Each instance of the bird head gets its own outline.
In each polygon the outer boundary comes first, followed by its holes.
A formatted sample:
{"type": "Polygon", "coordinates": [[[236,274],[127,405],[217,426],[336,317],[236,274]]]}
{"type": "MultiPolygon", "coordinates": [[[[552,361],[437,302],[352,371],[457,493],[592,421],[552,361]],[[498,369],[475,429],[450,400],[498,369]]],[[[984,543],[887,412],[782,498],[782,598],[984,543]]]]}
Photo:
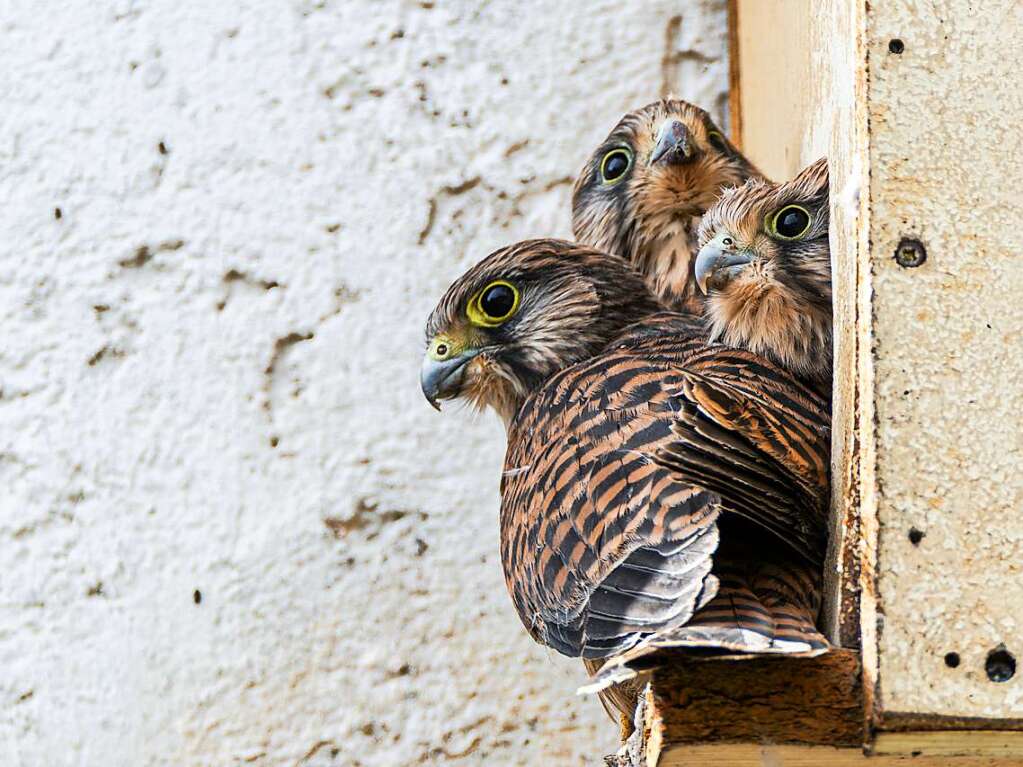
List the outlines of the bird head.
{"type": "Polygon", "coordinates": [[[560,240],[544,239],[522,242],[494,252],[453,282],[430,316],[426,326],[427,347],[421,370],[422,391],[429,402],[439,410],[439,400],[462,398],[480,408],[492,407],[508,424],[527,396],[553,373],[596,354],[626,326],[658,310],[641,277],[621,259],[560,240]]]}
{"type": "Polygon", "coordinates": [[[683,253],[664,248],[664,242],[680,237],[686,242],[695,217],[701,216],[717,199],[723,189],[761,175],[720,131],[705,111],[681,100],[661,100],[625,115],[587,161],[575,183],[572,205],[574,235],[578,241],[628,259],[649,278],[654,272],[672,269],[673,264],[662,261],[681,257],[683,283],[688,277],[689,247],[687,241],[683,253]]]}
{"type": "Polygon", "coordinates": [[[699,288],[708,295],[705,313],[711,325],[711,338],[769,356],[796,374],[822,380],[831,374],[832,291],[829,240],[829,214],[828,165],[824,158],[807,167],[788,183],[776,184],[756,179],[726,193],[703,217],[699,231],[700,248],[693,271],[699,288]]]}

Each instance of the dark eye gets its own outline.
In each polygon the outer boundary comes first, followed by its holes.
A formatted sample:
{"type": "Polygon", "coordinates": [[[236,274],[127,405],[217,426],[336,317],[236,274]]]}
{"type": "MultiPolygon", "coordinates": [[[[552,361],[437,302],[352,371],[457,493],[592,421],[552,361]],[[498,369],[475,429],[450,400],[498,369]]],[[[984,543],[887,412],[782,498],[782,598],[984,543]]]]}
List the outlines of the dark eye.
{"type": "Polygon", "coordinates": [[[631,165],[632,155],[629,151],[623,148],[618,148],[610,151],[604,157],[601,163],[600,172],[604,183],[612,183],[622,178],[631,165]]]}
{"type": "Polygon", "coordinates": [[[774,215],[769,230],[780,238],[785,239],[797,239],[805,235],[811,224],[811,218],[807,210],[797,205],[790,205],[783,208],[774,215]]]}
{"type": "Polygon", "coordinates": [[[509,286],[502,284],[497,284],[486,290],[482,295],[480,301],[480,307],[487,316],[494,319],[502,318],[510,313],[515,303],[515,294],[509,286]]]}
{"type": "Polygon", "coordinates": [[[514,315],[519,306],[519,292],[511,283],[504,281],[495,281],[486,286],[467,307],[467,313],[471,322],[481,327],[496,327],[514,315]]]}
{"type": "Polygon", "coordinates": [[[728,152],[728,145],[722,134],[717,131],[713,130],[708,133],[708,141],[713,147],[722,152],[728,152]]]}

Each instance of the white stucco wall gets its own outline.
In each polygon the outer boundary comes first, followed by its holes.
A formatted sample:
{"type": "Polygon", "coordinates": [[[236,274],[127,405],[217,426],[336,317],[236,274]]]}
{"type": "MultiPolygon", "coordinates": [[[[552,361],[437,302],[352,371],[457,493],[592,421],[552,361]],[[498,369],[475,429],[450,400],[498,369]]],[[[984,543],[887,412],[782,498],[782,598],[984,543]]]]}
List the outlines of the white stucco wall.
{"type": "Polygon", "coordinates": [[[424,318],[445,287],[465,267],[496,247],[527,236],[568,234],[569,179],[621,112],[671,89],[721,112],[726,84],[724,2],[520,3],[220,0],[7,1],[0,15],[0,756],[4,766],[590,764],[613,746],[615,732],[594,700],[574,697],[581,668],[532,644],[519,626],[501,580],[496,541],[497,483],[504,438],[496,418],[432,412],[419,395],[417,374],[424,318]]]}

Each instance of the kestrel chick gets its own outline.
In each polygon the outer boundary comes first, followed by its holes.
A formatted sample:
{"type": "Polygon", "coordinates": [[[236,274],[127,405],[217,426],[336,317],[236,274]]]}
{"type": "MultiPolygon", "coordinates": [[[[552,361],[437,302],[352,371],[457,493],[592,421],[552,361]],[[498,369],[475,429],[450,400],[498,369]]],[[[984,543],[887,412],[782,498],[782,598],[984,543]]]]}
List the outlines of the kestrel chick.
{"type": "MultiPolygon", "coordinates": [[[[748,351],[704,343],[700,321],[689,315],[661,311],[641,278],[623,259],[559,241],[535,239],[495,252],[453,283],[430,317],[421,379],[429,401],[461,397],[498,411],[506,423],[508,444],[501,486],[501,553],[506,583],[521,620],[533,638],[569,656],[604,660],[649,641],[750,652],[781,652],[819,648],[828,644],[814,627],[826,539],[830,424],[825,401],[786,373],[748,351]]],[[[615,705],[631,713],[634,699],[615,705]]]]}
{"type": "Polygon", "coordinates": [[[641,276],[612,257],[560,240],[531,240],[499,250],[469,270],[451,286],[428,320],[426,331],[429,345],[422,372],[422,389],[431,403],[439,410],[438,400],[460,397],[480,408],[492,407],[508,426],[528,395],[536,391],[554,372],[595,355],[625,327],[659,308],[646,289],[641,276]]]}
{"type": "Polygon", "coordinates": [[[756,179],[725,193],[703,218],[699,231],[701,248],[695,264],[696,282],[708,296],[705,311],[711,330],[711,339],[754,351],[770,359],[829,393],[832,373],[832,298],[830,253],[828,237],[829,220],[828,166],[824,158],[804,169],[792,181],[779,185],[756,179]]]}
{"type": "Polygon", "coordinates": [[[576,181],[572,203],[574,237],[580,242],[629,260],[646,278],[651,289],[668,307],[699,312],[702,300],[691,278],[699,218],[717,199],[724,188],[740,184],[750,178],[762,178],[761,174],[725,137],[704,110],[681,100],[660,100],[624,116],[589,159],[576,181]]]}

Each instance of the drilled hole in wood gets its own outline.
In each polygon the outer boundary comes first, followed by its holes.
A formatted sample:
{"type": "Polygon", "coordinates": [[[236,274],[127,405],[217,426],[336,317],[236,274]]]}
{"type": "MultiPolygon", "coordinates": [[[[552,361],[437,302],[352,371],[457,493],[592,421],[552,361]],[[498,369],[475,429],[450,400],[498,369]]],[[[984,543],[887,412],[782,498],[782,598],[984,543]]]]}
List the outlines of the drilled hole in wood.
{"type": "Polygon", "coordinates": [[[913,546],[918,546],[924,537],[926,533],[914,527],[908,531],[908,537],[913,546]]]}
{"type": "Polygon", "coordinates": [[[198,590],[193,591],[193,602],[197,605],[201,603],[202,599],[202,593],[198,590]]]}
{"type": "Polygon", "coordinates": [[[919,240],[911,238],[903,238],[899,243],[895,252],[895,259],[900,266],[908,268],[917,267],[923,264],[926,260],[927,256],[926,251],[923,245],[919,240]]]}
{"type": "Polygon", "coordinates": [[[888,47],[890,52],[897,55],[901,55],[905,51],[905,46],[902,40],[897,38],[894,38],[889,41],[888,47]]]}
{"type": "Polygon", "coordinates": [[[1000,683],[1009,681],[1014,676],[1016,669],[1016,661],[1014,657],[1004,646],[1000,646],[988,654],[985,666],[985,670],[989,679],[993,682],[1000,683]]]}
{"type": "Polygon", "coordinates": [[[955,652],[948,652],[944,657],[944,661],[947,667],[954,669],[960,665],[961,661],[959,654],[955,652]]]}

